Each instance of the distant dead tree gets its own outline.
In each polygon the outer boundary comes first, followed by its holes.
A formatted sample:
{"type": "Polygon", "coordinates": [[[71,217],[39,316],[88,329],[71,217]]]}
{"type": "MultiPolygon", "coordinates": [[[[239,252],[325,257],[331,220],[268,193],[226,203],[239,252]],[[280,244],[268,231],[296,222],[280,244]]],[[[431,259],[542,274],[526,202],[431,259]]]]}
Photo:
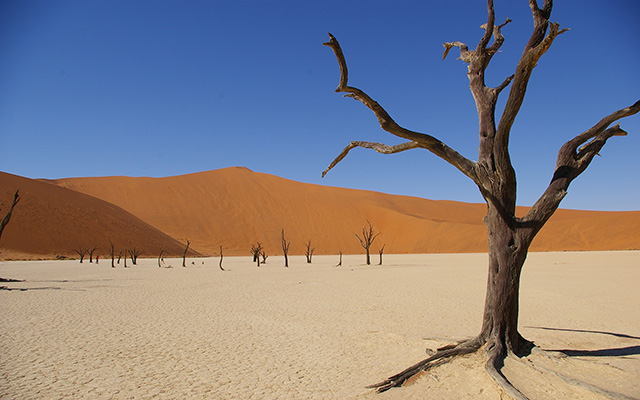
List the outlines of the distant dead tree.
{"type": "Polygon", "coordinates": [[[124,251],[121,249],[119,252],[117,260],[117,264],[120,264],[120,261],[123,255],[124,251]]]}
{"type": "Polygon", "coordinates": [[[220,255],[219,268],[223,271],[225,271],[222,265],[223,263],[223,246],[219,246],[220,248],[220,255]]]}
{"type": "Polygon", "coordinates": [[[370,248],[373,242],[380,233],[380,232],[374,234],[374,230],[373,226],[371,222],[367,220],[368,227],[363,227],[362,232],[362,238],[357,234],[354,235],[359,239],[361,246],[365,249],[366,253],[366,264],[370,266],[370,248]]]}
{"type": "Polygon", "coordinates": [[[80,256],[80,263],[83,263],[83,261],[85,257],[88,252],[88,250],[84,248],[79,247],[79,248],[73,250],[80,256]]]}
{"type": "Polygon", "coordinates": [[[339,251],[339,263],[335,266],[341,266],[342,264],[342,251],[339,251]]]}
{"type": "Polygon", "coordinates": [[[158,257],[158,267],[161,268],[164,263],[163,254],[164,250],[162,248],[161,251],[158,257]]]}
{"type": "Polygon", "coordinates": [[[185,249],[183,253],[182,260],[182,266],[185,267],[186,267],[186,255],[190,245],[190,241],[188,240],[186,240],[186,245],[185,249]]]}
{"type": "Polygon", "coordinates": [[[311,240],[307,240],[309,241],[305,243],[305,249],[306,247],[305,254],[307,263],[311,263],[312,261],[312,256],[315,249],[316,248],[311,248],[311,240]]]}
{"type": "Polygon", "coordinates": [[[123,258],[124,262],[124,268],[128,268],[127,261],[126,250],[123,258]]]}
{"type": "Polygon", "coordinates": [[[14,198],[10,207],[9,210],[0,223],[0,238],[1,236],[3,231],[9,222],[11,218],[14,208],[20,200],[19,192],[17,189],[14,195],[14,198]]]}
{"type": "Polygon", "coordinates": [[[267,260],[268,256],[264,250],[261,251],[262,262],[263,264],[266,263],[266,258],[267,260]]]}
{"type": "Polygon", "coordinates": [[[377,265],[382,265],[383,263],[383,255],[384,249],[386,245],[387,244],[383,244],[379,251],[379,264],[377,265]]]}
{"type": "Polygon", "coordinates": [[[115,268],[115,247],[113,243],[109,237],[110,250],[111,264],[112,269],[113,268],[115,268]]]}
{"type": "Polygon", "coordinates": [[[93,255],[94,253],[98,248],[94,246],[94,247],[88,250],[88,251],[90,258],[90,263],[94,262],[93,261],[93,255]]]}
{"type": "MultiPolygon", "coordinates": [[[[507,356],[522,357],[529,355],[536,346],[518,331],[520,276],[532,241],[555,212],[567,194],[570,184],[585,171],[610,139],[628,134],[620,127],[619,120],[640,113],[640,101],[611,113],[560,146],[547,188],[527,211],[518,215],[516,211],[517,179],[509,148],[512,129],[523,104],[531,76],[543,55],[548,51],[556,38],[567,31],[550,20],[554,0],[529,0],[533,22],[531,35],[523,50],[512,75],[506,77],[496,87],[487,86],[486,71],[493,57],[499,54],[505,39],[501,30],[512,21],[508,17],[501,25],[496,19],[493,0],[487,0],[487,23],[482,25],[483,35],[474,49],[459,41],[445,42],[443,60],[454,47],[459,50],[459,60],[465,63],[469,85],[476,107],[479,128],[477,161],[468,158],[432,135],[408,129],[397,123],[382,106],[361,89],[349,85],[347,64],[341,46],[333,35],[326,44],[333,50],[340,68],[340,80],[336,91],[361,102],[374,113],[382,129],[406,141],[391,146],[380,143],[353,141],[334,159],[323,175],[346,157],[349,151],[357,147],[367,148],[385,154],[393,154],[418,148],[425,149],[456,168],[476,185],[488,207],[484,219],[488,237],[488,276],[482,325],[478,336],[439,349],[432,355],[398,374],[370,387],[375,388],[380,392],[401,385],[416,374],[446,363],[460,356],[483,350],[486,360],[485,371],[512,398],[521,400],[528,398],[510,382],[501,371],[507,356]],[[508,93],[506,99],[498,100],[502,93],[508,93]]],[[[542,123],[528,141],[549,145],[539,133],[542,129],[556,133],[560,128],[549,125],[543,110],[536,110],[542,123]]],[[[586,63],[580,63],[575,68],[584,69],[586,63]]],[[[546,99],[555,100],[552,93],[546,99]]],[[[456,117],[455,113],[444,118],[456,117]]]]}
{"type": "Polygon", "coordinates": [[[259,242],[255,243],[257,244],[252,244],[251,251],[251,252],[253,256],[253,262],[257,262],[256,263],[259,268],[260,264],[260,256],[262,252],[262,244],[259,242]]]}
{"type": "Polygon", "coordinates": [[[290,246],[290,242],[287,242],[285,238],[285,233],[283,228],[282,230],[282,239],[281,237],[282,243],[282,247],[284,258],[285,264],[284,266],[288,268],[289,267],[288,262],[288,254],[290,246]]]}
{"type": "Polygon", "coordinates": [[[137,259],[140,254],[142,254],[142,252],[141,250],[136,248],[136,247],[131,248],[133,249],[128,250],[128,252],[129,254],[133,265],[137,265],[137,259]]]}

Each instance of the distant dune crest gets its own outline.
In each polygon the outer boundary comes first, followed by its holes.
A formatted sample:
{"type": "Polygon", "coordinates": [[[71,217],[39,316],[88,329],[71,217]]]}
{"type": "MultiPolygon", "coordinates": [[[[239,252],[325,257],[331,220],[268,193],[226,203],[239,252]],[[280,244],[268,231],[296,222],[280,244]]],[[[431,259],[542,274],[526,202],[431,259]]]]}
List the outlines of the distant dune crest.
{"type": "MultiPolygon", "coordinates": [[[[214,255],[222,245],[226,255],[248,255],[252,243],[261,242],[269,255],[281,254],[281,229],[285,229],[291,245],[290,254],[304,254],[304,242],[312,240],[317,254],[360,253],[362,249],[355,235],[369,220],[380,234],[370,249],[375,253],[384,244],[386,253],[466,253],[487,251],[486,231],[482,220],[486,210],[486,205],[433,200],[301,183],[238,167],[164,178],[101,177],[97,178],[71,178],[45,182],[0,173],[2,204],[19,188],[23,199],[0,245],[1,257],[11,253],[49,255],[56,253],[73,254],[72,246],[81,239],[102,244],[108,236],[122,243],[138,241],[137,247],[178,255],[188,238],[193,249],[201,254],[214,255]]],[[[640,212],[605,212],[558,210],[531,245],[533,251],[587,250],[623,250],[640,248],[640,212]]]]}

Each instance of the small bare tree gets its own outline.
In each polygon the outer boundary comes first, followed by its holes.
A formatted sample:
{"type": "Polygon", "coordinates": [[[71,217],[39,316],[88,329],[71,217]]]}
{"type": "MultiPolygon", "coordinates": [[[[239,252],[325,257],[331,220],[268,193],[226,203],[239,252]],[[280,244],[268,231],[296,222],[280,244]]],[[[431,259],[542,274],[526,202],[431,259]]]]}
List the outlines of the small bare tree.
{"type": "Polygon", "coordinates": [[[120,264],[120,261],[124,253],[124,250],[120,249],[122,250],[119,250],[117,261],[117,264],[120,264]]]}
{"type": "Polygon", "coordinates": [[[112,269],[113,268],[115,268],[115,248],[114,244],[109,237],[110,250],[111,264],[112,269]]]}
{"type": "Polygon", "coordinates": [[[384,249],[386,245],[387,244],[383,244],[379,251],[379,264],[377,265],[382,265],[383,263],[383,257],[384,249]]]}
{"type": "Polygon", "coordinates": [[[0,238],[2,235],[2,233],[9,222],[11,218],[14,209],[20,200],[19,192],[20,191],[16,190],[12,203],[9,209],[9,210],[0,223],[0,238]]]}
{"type": "Polygon", "coordinates": [[[182,260],[182,266],[185,267],[186,267],[186,255],[190,245],[190,241],[188,240],[186,240],[186,245],[185,249],[183,253],[182,260]]]}
{"type": "Polygon", "coordinates": [[[266,258],[267,260],[268,256],[264,250],[261,251],[262,263],[265,264],[266,262],[266,258]]]}
{"type": "Polygon", "coordinates": [[[142,254],[142,252],[141,250],[136,248],[136,247],[131,248],[133,249],[128,250],[128,252],[129,254],[133,265],[137,265],[137,259],[140,254],[142,254]]]}
{"type": "Polygon", "coordinates": [[[339,251],[339,263],[335,266],[338,267],[336,266],[341,266],[342,264],[342,251],[339,251]]]}
{"type": "Polygon", "coordinates": [[[88,251],[90,258],[90,263],[93,263],[93,256],[95,252],[98,248],[95,246],[94,247],[88,250],[88,251]]]}
{"type": "Polygon", "coordinates": [[[88,250],[84,248],[80,247],[73,250],[80,256],[80,263],[83,263],[83,261],[88,252],[88,250]]]}
{"type": "Polygon", "coordinates": [[[220,245],[220,255],[219,268],[223,271],[225,271],[222,265],[223,265],[223,257],[224,259],[223,252],[223,247],[224,246],[220,245]]]}
{"type": "Polygon", "coordinates": [[[283,228],[281,234],[282,247],[284,258],[285,265],[284,266],[288,268],[289,267],[288,260],[288,254],[290,246],[290,242],[288,242],[285,238],[285,232],[283,228]]]}
{"type": "Polygon", "coordinates": [[[365,249],[366,253],[366,264],[370,266],[370,248],[372,244],[376,238],[381,232],[374,234],[374,230],[373,226],[371,222],[367,220],[368,227],[363,227],[362,232],[362,238],[357,234],[354,235],[359,239],[361,246],[365,249]]]}
{"type": "Polygon", "coordinates": [[[313,251],[314,253],[315,248],[311,248],[311,240],[307,240],[309,241],[305,243],[305,249],[306,247],[305,254],[307,263],[311,263],[312,261],[313,251]]]}
{"type": "Polygon", "coordinates": [[[251,251],[253,258],[253,262],[256,262],[258,268],[260,265],[260,256],[262,253],[262,244],[259,242],[255,243],[257,244],[252,244],[251,251]]]}
{"type": "Polygon", "coordinates": [[[165,250],[161,249],[160,254],[159,254],[157,262],[158,262],[158,267],[161,268],[164,263],[163,253],[164,251],[165,250]]]}

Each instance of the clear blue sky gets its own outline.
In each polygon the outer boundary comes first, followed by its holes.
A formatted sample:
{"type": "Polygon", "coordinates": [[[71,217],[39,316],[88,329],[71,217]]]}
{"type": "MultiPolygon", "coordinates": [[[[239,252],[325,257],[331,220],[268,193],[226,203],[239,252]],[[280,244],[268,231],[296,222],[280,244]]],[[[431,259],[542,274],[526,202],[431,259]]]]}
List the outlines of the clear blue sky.
{"type": "MultiPolygon", "coordinates": [[[[479,26],[487,21],[485,0],[411,1],[257,1],[143,1],[133,0],[45,1],[2,0],[0,6],[0,170],[32,178],[122,175],[164,177],[238,165],[299,181],[437,199],[483,202],[475,186],[455,169],[422,149],[389,156],[358,148],[322,180],[319,175],[350,140],[367,140],[392,144],[400,141],[380,129],[373,114],[358,102],[334,93],[340,73],[331,49],[322,45],[330,31],[340,40],[350,69],[350,84],[366,91],[392,114],[402,126],[436,136],[472,160],[477,158],[477,119],[464,64],[453,56],[442,62],[443,42],[459,40],[474,48],[483,32],[479,26]]],[[[531,205],[549,183],[559,146],[609,113],[640,100],[640,2],[636,0],[556,0],[552,20],[572,30],[559,37],[534,72],[524,106],[512,132],[511,153],[519,178],[519,205],[531,205]]],[[[621,121],[630,136],[613,138],[584,174],[573,182],[562,208],[608,210],[640,210],[638,154],[640,150],[640,114],[621,121]]],[[[527,0],[496,0],[497,21],[514,20],[503,31],[507,41],[488,70],[488,83],[495,86],[511,73],[531,30],[532,22],[527,0]]]]}

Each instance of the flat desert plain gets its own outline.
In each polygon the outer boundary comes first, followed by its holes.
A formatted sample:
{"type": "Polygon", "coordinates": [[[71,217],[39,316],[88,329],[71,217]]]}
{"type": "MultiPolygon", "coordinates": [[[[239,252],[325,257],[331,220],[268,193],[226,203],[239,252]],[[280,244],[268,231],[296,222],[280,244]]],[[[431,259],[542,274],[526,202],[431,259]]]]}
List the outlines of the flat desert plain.
{"type": "MultiPolygon", "coordinates": [[[[272,256],[258,269],[248,257],[226,257],[221,272],[217,258],[189,259],[185,269],[178,258],[165,261],[173,268],[158,268],[156,259],[139,260],[136,266],[112,269],[108,260],[101,260],[99,265],[74,261],[0,262],[0,277],[25,280],[5,283],[0,293],[0,398],[5,399],[491,399],[508,398],[485,373],[482,353],[461,357],[380,395],[365,388],[425,358],[425,350],[472,336],[480,330],[486,279],[487,254],[385,255],[383,266],[365,266],[363,255],[344,256],[342,266],[336,267],[338,256],[315,256],[311,265],[301,256],[290,257],[290,268],[284,268],[282,257],[272,256]]],[[[531,399],[575,399],[640,398],[640,251],[614,252],[565,252],[531,253],[523,271],[521,290],[520,332],[547,350],[567,350],[568,358],[553,358],[537,353],[521,360],[508,358],[502,372],[531,399]]]]}

